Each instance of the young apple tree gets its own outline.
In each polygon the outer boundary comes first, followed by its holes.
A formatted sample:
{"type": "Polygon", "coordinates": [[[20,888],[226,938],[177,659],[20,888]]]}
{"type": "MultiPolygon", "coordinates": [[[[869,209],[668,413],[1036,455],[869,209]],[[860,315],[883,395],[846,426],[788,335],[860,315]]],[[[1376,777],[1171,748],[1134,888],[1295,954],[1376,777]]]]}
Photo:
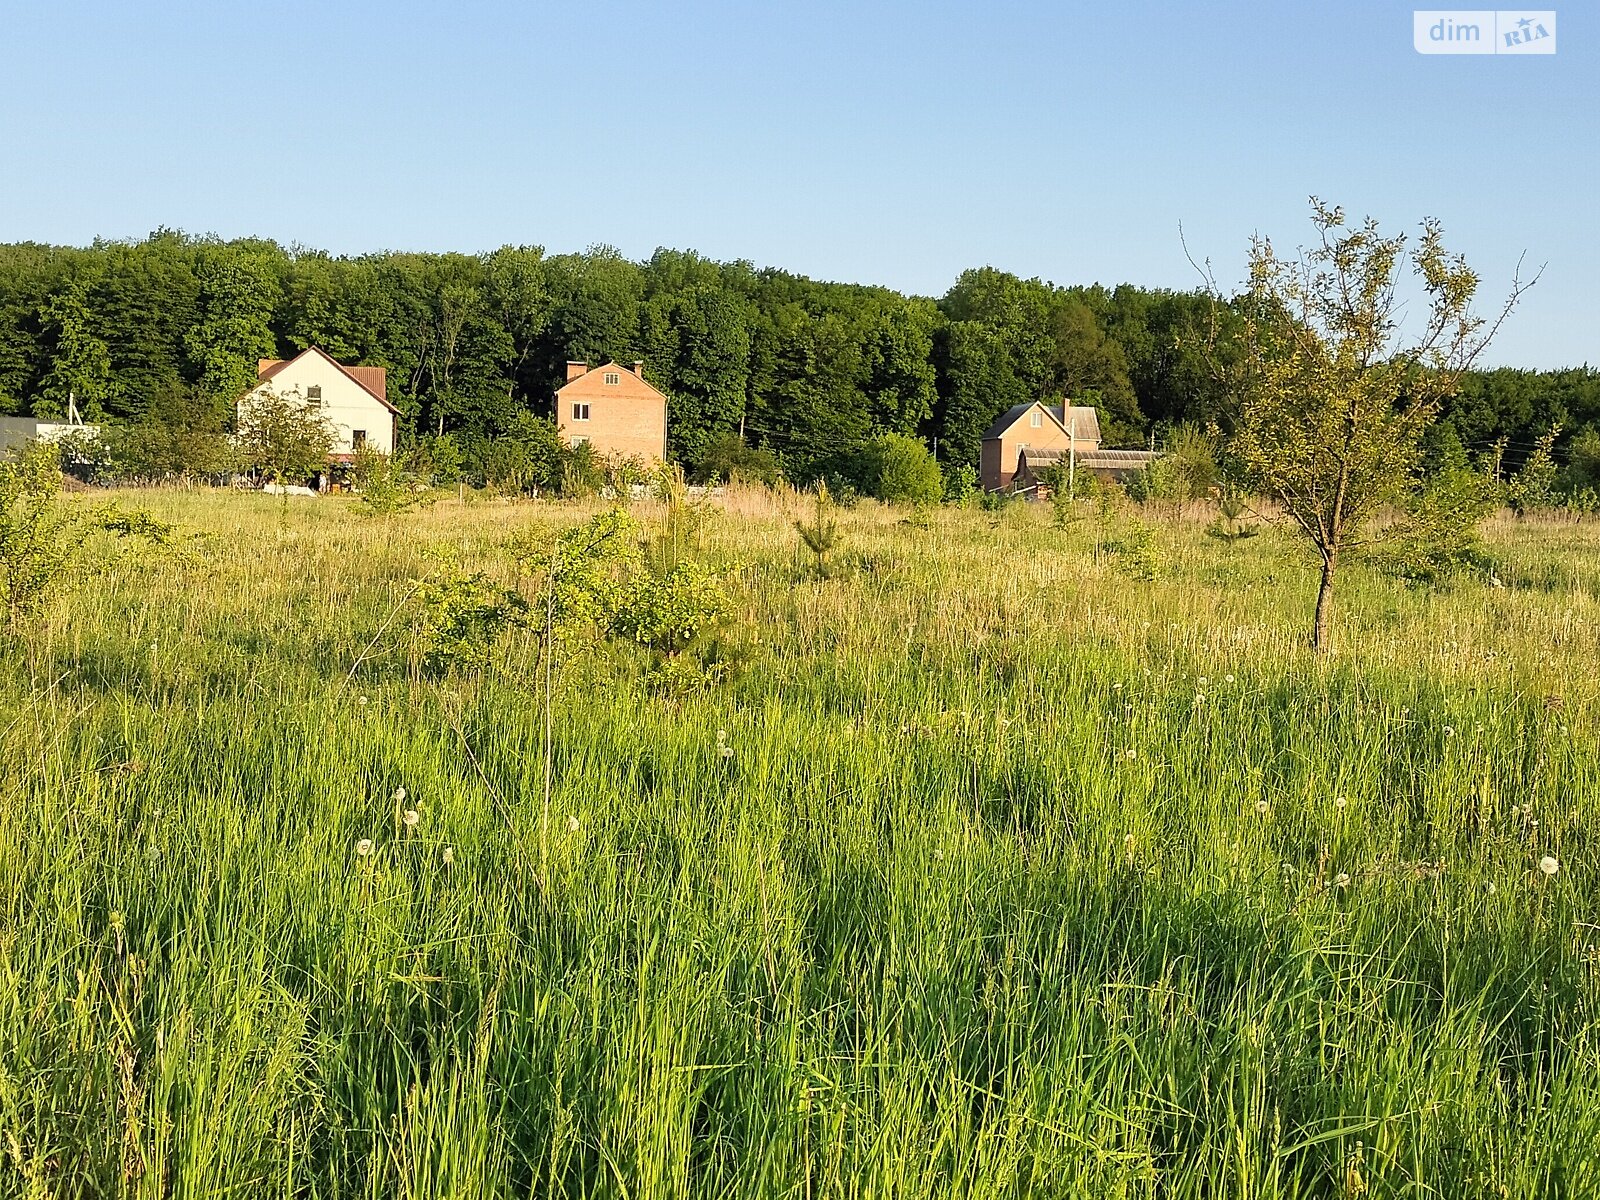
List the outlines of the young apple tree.
{"type": "Polygon", "coordinates": [[[1376,537],[1373,520],[1385,506],[1408,507],[1420,488],[1421,438],[1463,373],[1481,352],[1529,284],[1517,279],[1497,319],[1490,323],[1473,310],[1480,277],[1459,256],[1446,252],[1437,220],[1424,220],[1420,237],[1408,252],[1405,235],[1385,236],[1371,217],[1352,228],[1341,209],[1311,198],[1317,241],[1293,258],[1280,257],[1269,240],[1259,236],[1252,241],[1248,292],[1232,306],[1242,315],[1235,343],[1226,355],[1236,404],[1226,449],[1233,469],[1256,493],[1271,498],[1310,542],[1319,557],[1321,570],[1312,637],[1314,648],[1326,651],[1337,571],[1342,557],[1376,537]],[[1408,335],[1402,331],[1401,271],[1408,259],[1419,281],[1425,307],[1408,335]]]}

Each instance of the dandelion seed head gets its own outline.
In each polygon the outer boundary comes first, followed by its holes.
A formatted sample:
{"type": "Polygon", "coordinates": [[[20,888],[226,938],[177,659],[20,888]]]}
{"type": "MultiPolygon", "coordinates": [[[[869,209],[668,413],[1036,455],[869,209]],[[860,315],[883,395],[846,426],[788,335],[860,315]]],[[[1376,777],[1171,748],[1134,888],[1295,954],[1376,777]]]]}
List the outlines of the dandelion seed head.
{"type": "Polygon", "coordinates": [[[402,819],[404,823],[407,827],[414,827],[419,823],[420,815],[416,809],[409,809],[404,812],[402,819]]]}
{"type": "Polygon", "coordinates": [[[369,703],[368,697],[364,695],[358,697],[358,705],[365,708],[369,703]]]}
{"type": "Polygon", "coordinates": [[[580,828],[581,824],[579,818],[575,815],[568,816],[567,825],[569,832],[577,832],[580,828]]]}
{"type": "Polygon", "coordinates": [[[735,752],[732,746],[722,745],[719,749],[720,756],[725,759],[733,758],[735,752]]]}
{"type": "Polygon", "coordinates": [[[1554,876],[1559,871],[1560,867],[1559,861],[1554,856],[1546,855],[1539,860],[1538,866],[1540,871],[1547,876],[1554,876]]]}
{"type": "Polygon", "coordinates": [[[453,846],[448,845],[443,848],[442,855],[442,859],[445,866],[453,865],[455,858],[455,854],[453,846]]]}
{"type": "Polygon", "coordinates": [[[1136,749],[1130,747],[1125,752],[1125,757],[1130,760],[1138,758],[1136,749]]]}
{"type": "Polygon", "coordinates": [[[1334,807],[1339,810],[1343,810],[1347,807],[1348,803],[1347,797],[1343,795],[1338,795],[1334,801],[1334,807]]]}
{"type": "Polygon", "coordinates": [[[1269,802],[1263,799],[1257,801],[1254,806],[1255,812],[1259,815],[1265,815],[1269,812],[1270,808],[1269,802]]]}
{"type": "Polygon", "coordinates": [[[397,804],[405,801],[407,794],[406,789],[403,786],[396,789],[393,798],[397,804]]]}
{"type": "Polygon", "coordinates": [[[1224,675],[1224,681],[1231,684],[1231,683],[1235,682],[1235,676],[1231,674],[1224,675]]]}
{"type": "Polygon", "coordinates": [[[374,841],[369,838],[363,838],[358,840],[355,846],[355,852],[360,857],[368,857],[374,852],[375,846],[374,841]]]}

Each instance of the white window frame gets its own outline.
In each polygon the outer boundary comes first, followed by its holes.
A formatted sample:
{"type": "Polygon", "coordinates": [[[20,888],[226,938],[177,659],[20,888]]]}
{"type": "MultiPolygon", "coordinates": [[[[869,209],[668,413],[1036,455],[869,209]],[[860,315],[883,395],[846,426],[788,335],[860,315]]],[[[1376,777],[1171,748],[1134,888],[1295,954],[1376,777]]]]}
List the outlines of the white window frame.
{"type": "Polygon", "coordinates": [[[590,420],[590,405],[586,402],[573,402],[573,408],[572,419],[575,421],[586,421],[590,420]]]}
{"type": "Polygon", "coordinates": [[[1042,414],[1036,409],[1031,413],[1030,423],[1030,427],[1037,429],[1042,427],[1042,414]]]}
{"type": "Polygon", "coordinates": [[[620,372],[606,372],[604,375],[604,385],[620,385],[620,372]]]}

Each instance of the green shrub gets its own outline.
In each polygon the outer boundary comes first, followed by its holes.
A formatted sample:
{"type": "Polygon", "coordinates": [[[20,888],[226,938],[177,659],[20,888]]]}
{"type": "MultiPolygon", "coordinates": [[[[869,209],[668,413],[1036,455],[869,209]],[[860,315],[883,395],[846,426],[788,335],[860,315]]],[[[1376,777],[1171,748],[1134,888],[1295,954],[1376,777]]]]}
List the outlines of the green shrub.
{"type": "Polygon", "coordinates": [[[768,449],[748,446],[738,434],[730,431],[720,434],[710,442],[705,453],[696,467],[693,476],[696,483],[731,482],[758,483],[771,486],[778,483],[781,477],[780,465],[775,454],[768,449]]]}
{"type": "Polygon", "coordinates": [[[1484,548],[1478,527],[1482,519],[1498,505],[1498,493],[1492,481],[1478,472],[1457,468],[1433,477],[1416,497],[1400,521],[1380,533],[1379,539],[1365,554],[1370,563],[1385,574],[1420,584],[1439,585],[1469,570],[1490,570],[1493,564],[1484,548]]]}
{"type": "Polygon", "coordinates": [[[157,544],[167,541],[173,527],[139,512],[126,512],[114,505],[93,509],[69,507],[61,501],[61,452],[54,444],[36,442],[0,456],[0,596],[11,628],[38,611],[54,591],[65,590],[86,575],[93,561],[91,535],[99,530],[123,538],[136,536],[157,544]]]}
{"type": "Polygon", "coordinates": [[[926,445],[917,439],[898,434],[884,434],[870,444],[865,454],[866,464],[863,475],[869,493],[883,502],[893,504],[938,504],[943,497],[945,484],[939,465],[926,445]]]}

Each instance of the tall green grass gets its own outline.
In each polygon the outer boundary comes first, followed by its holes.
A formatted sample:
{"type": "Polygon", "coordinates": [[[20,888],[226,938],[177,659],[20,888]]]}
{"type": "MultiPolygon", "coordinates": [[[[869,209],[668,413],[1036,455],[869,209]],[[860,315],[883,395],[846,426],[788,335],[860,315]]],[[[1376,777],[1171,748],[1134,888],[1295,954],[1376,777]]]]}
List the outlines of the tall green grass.
{"type": "Polygon", "coordinates": [[[583,518],[575,508],[454,504],[384,521],[332,501],[296,508],[250,496],[153,494],[140,500],[205,537],[181,557],[111,563],[14,648],[0,681],[0,1196],[1583,1197],[1600,1193],[1600,907],[1595,894],[1600,755],[1593,740],[1600,538],[1586,527],[1497,523],[1489,533],[1508,587],[1421,592],[1352,570],[1340,607],[1341,652],[1329,663],[1302,649],[1312,585],[1276,533],[1230,549],[1179,516],[1160,525],[1161,579],[1130,580],[1090,527],[1063,534],[1041,512],[941,513],[926,531],[870,506],[845,514],[842,578],[807,578],[784,512],[747,497],[708,523],[703,551],[731,580],[743,669],[718,688],[685,698],[658,694],[630,659],[598,655],[568,666],[556,702],[551,823],[543,830],[543,704],[530,644],[514,637],[488,678],[419,680],[404,637],[374,634],[438,550],[510,577],[509,536],[583,518]]]}

